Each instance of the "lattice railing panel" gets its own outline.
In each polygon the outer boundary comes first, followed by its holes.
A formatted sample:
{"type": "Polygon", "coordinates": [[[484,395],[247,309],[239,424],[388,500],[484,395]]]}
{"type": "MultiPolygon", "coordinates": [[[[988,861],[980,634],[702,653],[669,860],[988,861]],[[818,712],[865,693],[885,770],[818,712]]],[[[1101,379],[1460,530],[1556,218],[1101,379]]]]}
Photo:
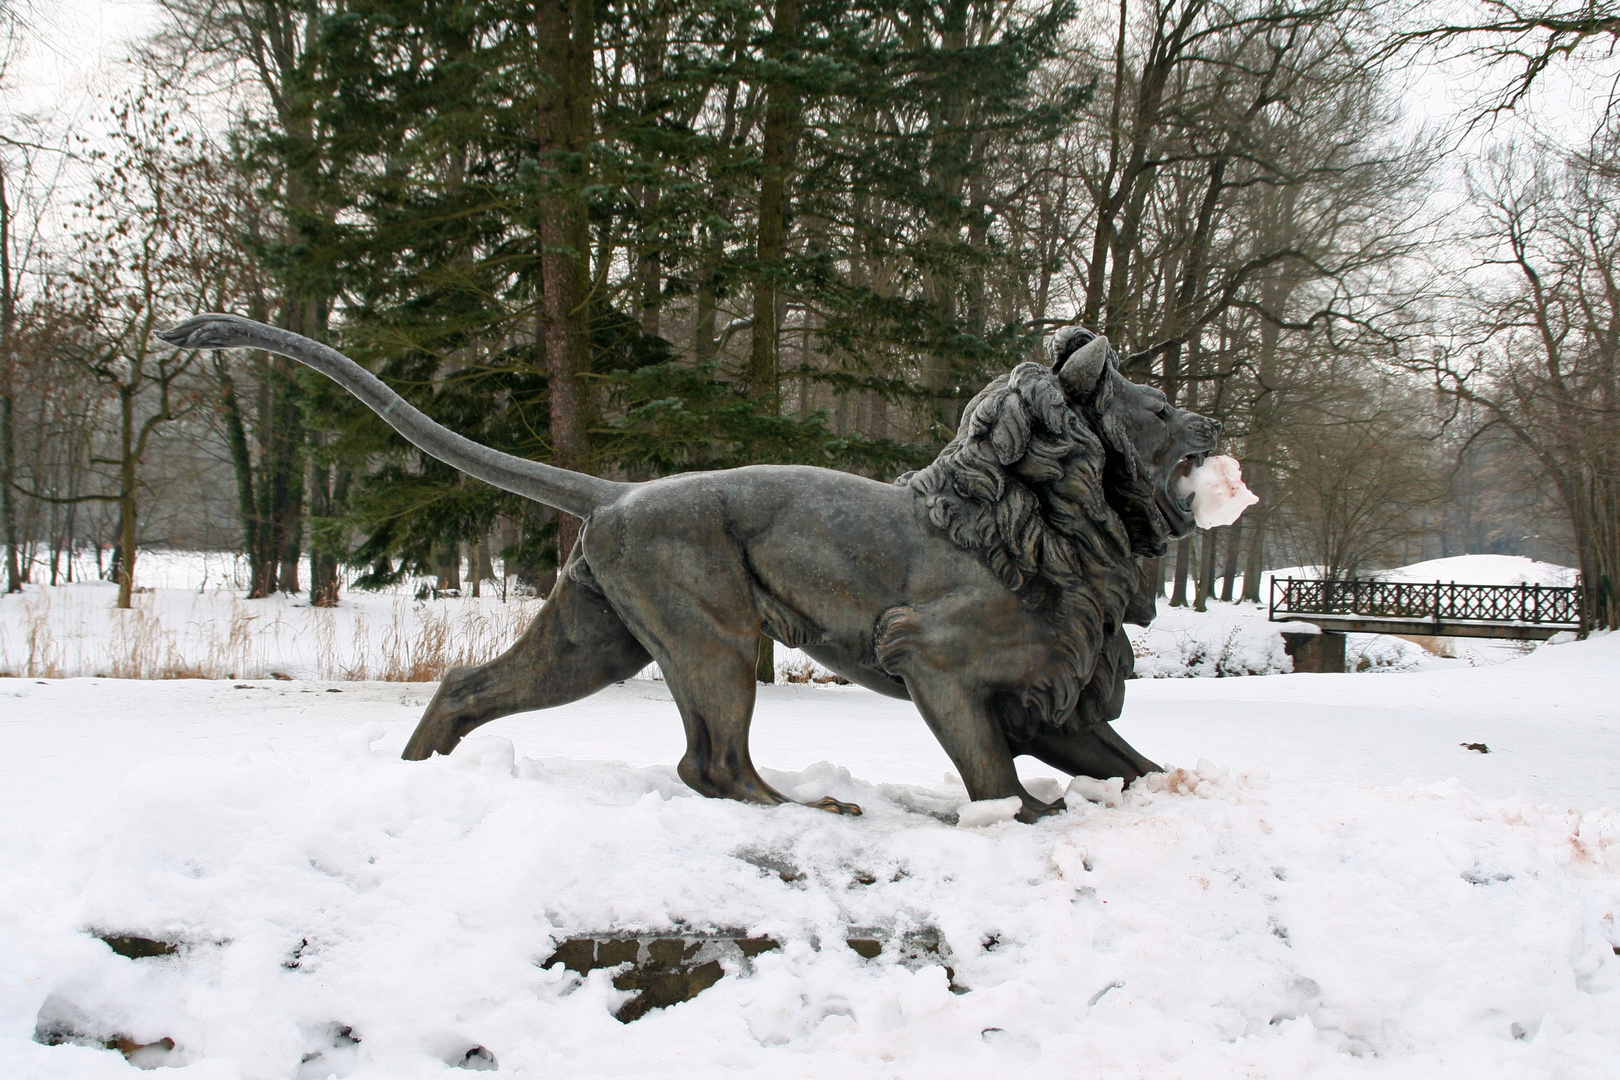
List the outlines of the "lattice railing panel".
{"type": "Polygon", "coordinates": [[[1530,585],[1474,585],[1451,583],[1388,582],[1371,580],[1303,580],[1290,578],[1272,581],[1271,615],[1283,614],[1478,622],[1578,625],[1581,619],[1581,590],[1577,588],[1530,585]]]}

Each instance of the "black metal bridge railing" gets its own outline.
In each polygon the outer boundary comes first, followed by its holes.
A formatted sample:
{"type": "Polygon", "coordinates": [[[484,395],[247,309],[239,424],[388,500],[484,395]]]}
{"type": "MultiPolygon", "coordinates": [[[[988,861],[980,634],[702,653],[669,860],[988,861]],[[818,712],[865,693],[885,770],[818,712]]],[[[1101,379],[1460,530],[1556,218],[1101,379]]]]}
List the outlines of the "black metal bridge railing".
{"type": "Polygon", "coordinates": [[[1271,621],[1310,621],[1325,630],[1528,639],[1545,638],[1562,631],[1576,631],[1582,628],[1582,590],[1578,587],[1527,585],[1477,585],[1437,582],[1433,583],[1275,578],[1271,582],[1270,613],[1271,621]]]}

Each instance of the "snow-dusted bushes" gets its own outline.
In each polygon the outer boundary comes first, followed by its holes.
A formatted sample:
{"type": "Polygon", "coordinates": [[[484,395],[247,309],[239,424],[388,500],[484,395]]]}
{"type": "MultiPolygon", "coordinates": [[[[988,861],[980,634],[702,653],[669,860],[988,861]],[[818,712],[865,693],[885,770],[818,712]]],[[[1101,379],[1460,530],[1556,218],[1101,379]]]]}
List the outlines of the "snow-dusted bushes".
{"type": "Polygon", "coordinates": [[[1279,627],[1261,619],[1179,615],[1156,622],[1151,628],[1130,630],[1138,678],[1226,677],[1288,673],[1293,670],[1292,659],[1286,654],[1279,627]]]}
{"type": "Polygon", "coordinates": [[[1433,656],[1454,656],[1454,653],[1433,653],[1413,641],[1387,635],[1353,634],[1346,638],[1346,670],[1357,672],[1400,672],[1417,670],[1424,660],[1433,656]]]}
{"type": "MultiPolygon", "coordinates": [[[[826,668],[803,652],[797,649],[786,648],[778,644],[774,651],[774,669],[777,683],[788,683],[830,685],[850,685],[848,680],[826,668]]],[[[649,665],[639,673],[638,678],[663,681],[663,674],[655,662],[649,665]]]]}

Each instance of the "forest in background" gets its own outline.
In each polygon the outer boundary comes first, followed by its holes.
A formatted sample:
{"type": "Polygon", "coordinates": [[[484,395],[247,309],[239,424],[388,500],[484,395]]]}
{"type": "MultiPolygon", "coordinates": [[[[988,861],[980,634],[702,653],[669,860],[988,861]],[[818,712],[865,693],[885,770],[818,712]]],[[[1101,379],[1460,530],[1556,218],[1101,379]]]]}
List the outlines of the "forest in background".
{"type": "MultiPolygon", "coordinates": [[[[758,462],[818,463],[886,479],[931,459],[980,385],[1038,352],[1051,328],[1077,321],[1108,334],[1132,378],[1160,386],[1178,404],[1217,417],[1261,502],[1234,525],[1187,538],[1158,568],[1181,604],[1258,589],[1261,568],[1309,563],[1336,577],[1458,552],[1525,554],[1580,566],[1595,626],[1616,626],[1620,596],[1620,127],[1598,99],[1583,129],[1512,122],[1556,72],[1606,72],[1620,13],[1484,4],[1462,25],[1386,2],[961,0],[738,4],[729,0],[162,0],[162,29],[133,50],[129,86],[107,97],[93,133],[8,109],[0,83],[0,508],[7,589],[62,579],[85,549],[128,606],[143,544],[242,550],[251,565],[251,598],[292,591],[331,606],[344,580],[361,587],[432,573],[442,592],[476,591],[496,561],[543,592],[578,524],[427,459],[332,384],[270,355],[175,352],[151,334],[202,310],[233,311],[333,343],[455,431],[509,452],[621,479],[758,462]],[[1415,124],[1411,99],[1434,71],[1475,76],[1475,99],[1452,126],[1415,124]]],[[[26,9],[5,10],[13,53],[30,39],[26,9]]]]}

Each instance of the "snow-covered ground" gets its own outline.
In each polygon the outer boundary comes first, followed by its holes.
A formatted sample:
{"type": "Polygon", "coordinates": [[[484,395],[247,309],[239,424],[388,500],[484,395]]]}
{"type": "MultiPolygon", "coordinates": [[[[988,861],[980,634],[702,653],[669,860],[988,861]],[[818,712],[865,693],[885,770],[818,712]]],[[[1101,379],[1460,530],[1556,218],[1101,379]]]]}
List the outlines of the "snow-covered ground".
{"type": "MultiPolygon", "coordinates": [[[[1620,711],[1613,705],[1620,636],[1605,636],[1493,665],[1399,673],[1132,682],[1120,730],[1154,759],[1194,767],[1137,784],[1116,807],[1085,802],[1038,825],[955,826],[965,795],[912,707],[847,686],[762,687],[753,745],[772,782],[801,799],[831,793],[866,807],[860,819],[702,800],[675,779],[681,725],[663,684],[635,679],[570,707],[491,723],[450,758],[407,764],[396,756],[433,688],[424,684],[4,679],[0,692],[0,1076],[88,1078],[129,1073],[119,1052],[34,1041],[41,1024],[134,1043],[174,1040],[150,1059],[198,1077],[442,1077],[476,1045],[513,1076],[1068,1077],[1611,1077],[1620,1050],[1620,800],[1620,711]],[[620,1025],[611,969],[583,977],[539,963],[571,935],[705,931],[767,935],[780,942],[690,1001],[620,1025]],[[95,932],[184,942],[179,955],[134,960],[113,954],[95,932]],[[912,931],[937,932],[942,952],[905,960],[897,943],[912,931]],[[887,943],[873,960],[845,947],[850,935],[887,943]]],[[[1037,766],[1027,776],[1051,798],[1062,784],[1037,766]]]]}
{"type": "MultiPolygon", "coordinates": [[[[1403,639],[1356,635],[1351,650],[1384,674],[1144,679],[1130,684],[1121,732],[1170,770],[1113,799],[1105,791],[1038,825],[957,826],[967,796],[912,706],[843,685],[762,686],[752,742],[770,780],[799,799],[833,794],[867,809],[853,820],[796,807],[765,810],[697,798],[675,778],[682,726],[664,685],[642,677],[565,708],[494,722],[447,759],[405,764],[397,755],[434,687],[419,681],[328,681],[356,674],[415,679],[498,650],[536,610],[534,600],[415,600],[414,583],[318,612],[294,600],[241,601],[229,560],[147,556],[140,611],[114,613],[108,585],[59,586],[0,601],[0,669],[42,671],[228,675],[224,681],[0,678],[0,1077],[124,1076],[134,1067],[117,1051],[41,1038],[151,1045],[134,1059],[200,1077],[444,1076],[476,1046],[510,1076],[1101,1076],[1609,1077],[1620,1047],[1620,709],[1612,704],[1620,635],[1536,648],[1468,643],[1447,659],[1403,639]],[[611,968],[583,977],[544,962],[565,938],[629,933],[770,936],[781,948],[723,960],[727,977],[692,1000],[620,1025],[611,968]],[[130,960],[96,935],[130,935],[182,944],[177,955],[130,960]],[[849,949],[851,936],[884,943],[874,959],[849,949]]],[[[1131,630],[1144,676],[1279,673],[1290,667],[1262,606],[1213,604],[1205,615],[1165,606],[1151,630],[1131,630]]],[[[1567,583],[1567,570],[1525,560],[1469,556],[1404,569],[1412,580],[1567,583]]],[[[1030,787],[1055,800],[1067,778],[1025,762],[1030,787]]],[[[783,673],[814,674],[800,654],[779,650],[783,673]]]]}

